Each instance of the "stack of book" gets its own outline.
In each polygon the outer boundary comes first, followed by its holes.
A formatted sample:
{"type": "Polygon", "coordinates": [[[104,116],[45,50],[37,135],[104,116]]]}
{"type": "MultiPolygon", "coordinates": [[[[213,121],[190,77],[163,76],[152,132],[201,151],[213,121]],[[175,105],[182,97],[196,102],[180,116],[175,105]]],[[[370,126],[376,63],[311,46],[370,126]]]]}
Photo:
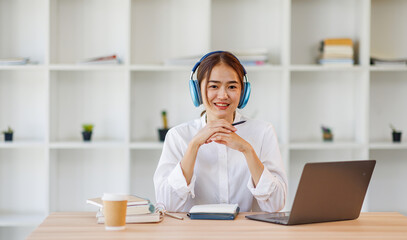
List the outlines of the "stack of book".
{"type": "Polygon", "coordinates": [[[354,65],[354,55],[353,44],[352,39],[348,38],[332,38],[328,39],[321,40],[320,49],[321,53],[319,58],[318,63],[325,66],[350,66],[354,65]]]}
{"type": "MultiPolygon", "coordinates": [[[[161,218],[161,214],[155,211],[155,206],[147,199],[138,197],[133,195],[129,195],[128,198],[126,216],[126,223],[144,223],[159,222],[161,218]]],[[[106,221],[103,214],[103,202],[101,198],[96,198],[88,199],[86,203],[99,207],[99,211],[96,213],[97,223],[102,224],[106,221]]]]}
{"type": "Polygon", "coordinates": [[[77,64],[85,65],[102,64],[119,64],[120,62],[116,55],[114,54],[112,55],[104,56],[92,58],[81,61],[80,60],[77,64]]]}
{"type": "Polygon", "coordinates": [[[385,58],[379,57],[381,58],[375,57],[371,57],[370,59],[371,65],[380,66],[398,66],[405,67],[407,64],[407,59],[397,58],[385,58]]]}

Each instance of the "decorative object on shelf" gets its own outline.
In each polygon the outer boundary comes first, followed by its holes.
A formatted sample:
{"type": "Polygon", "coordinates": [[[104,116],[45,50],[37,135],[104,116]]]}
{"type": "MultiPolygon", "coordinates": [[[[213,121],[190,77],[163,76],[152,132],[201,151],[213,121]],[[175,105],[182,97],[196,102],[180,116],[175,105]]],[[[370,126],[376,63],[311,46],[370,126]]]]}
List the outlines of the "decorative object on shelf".
{"type": "Polygon", "coordinates": [[[333,135],[331,129],[327,127],[323,126],[321,126],[323,141],[328,142],[329,140],[329,142],[333,141],[333,135]]]}
{"type": "Polygon", "coordinates": [[[392,138],[393,142],[401,142],[401,138],[402,132],[397,130],[396,129],[391,123],[390,126],[391,130],[392,128],[392,138]]]}
{"type": "Polygon", "coordinates": [[[371,65],[378,66],[388,66],[386,67],[395,66],[406,67],[407,65],[407,58],[391,58],[375,57],[371,56],[370,59],[370,61],[371,65]]]}
{"type": "Polygon", "coordinates": [[[83,131],[82,130],[83,141],[91,141],[91,139],[93,128],[93,124],[84,124],[82,125],[83,131]]]}
{"type": "Polygon", "coordinates": [[[159,135],[159,139],[162,143],[165,139],[165,137],[169,129],[168,126],[167,116],[166,111],[162,111],[161,115],[163,123],[163,128],[158,129],[159,135]]]}
{"type": "Polygon", "coordinates": [[[29,58],[21,58],[18,57],[14,58],[6,58],[0,59],[0,65],[25,65],[29,63],[30,63],[30,62],[29,58]]]}
{"type": "Polygon", "coordinates": [[[87,59],[79,62],[77,64],[87,65],[100,64],[120,64],[120,61],[115,54],[112,55],[104,56],[87,59]]]}
{"type": "Polygon", "coordinates": [[[14,132],[12,128],[11,127],[7,127],[9,128],[5,131],[3,131],[4,136],[4,140],[7,141],[12,141],[13,139],[13,132],[14,132]]]}
{"type": "Polygon", "coordinates": [[[324,39],[320,44],[320,50],[321,54],[318,60],[318,63],[324,66],[354,66],[354,56],[353,43],[352,39],[348,38],[332,38],[330,39],[324,39]]]}

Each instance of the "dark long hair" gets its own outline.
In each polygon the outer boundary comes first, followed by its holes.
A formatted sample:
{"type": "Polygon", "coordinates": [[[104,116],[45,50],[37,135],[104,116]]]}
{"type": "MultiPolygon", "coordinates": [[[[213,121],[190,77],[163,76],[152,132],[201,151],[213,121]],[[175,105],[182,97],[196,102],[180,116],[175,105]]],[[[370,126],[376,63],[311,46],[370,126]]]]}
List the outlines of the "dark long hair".
{"type": "MultiPolygon", "coordinates": [[[[228,52],[224,51],[226,52],[221,52],[212,54],[205,58],[200,64],[197,71],[197,78],[199,85],[201,89],[205,89],[202,85],[202,81],[210,76],[213,67],[221,63],[223,63],[229,66],[234,69],[238,76],[242,89],[243,90],[243,86],[244,69],[237,57],[232,54],[233,53],[228,52]]],[[[201,117],[205,112],[204,110],[201,114],[201,117]]]]}

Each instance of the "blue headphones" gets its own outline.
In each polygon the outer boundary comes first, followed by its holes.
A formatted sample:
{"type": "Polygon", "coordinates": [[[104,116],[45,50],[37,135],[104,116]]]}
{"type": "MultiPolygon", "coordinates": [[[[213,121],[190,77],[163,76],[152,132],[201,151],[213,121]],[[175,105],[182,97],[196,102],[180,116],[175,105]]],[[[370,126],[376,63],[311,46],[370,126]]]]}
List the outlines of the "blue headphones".
{"type": "MultiPolygon", "coordinates": [[[[193,76],[196,70],[202,61],[207,57],[213,54],[225,52],[226,51],[214,51],[208,53],[201,58],[194,66],[192,70],[189,82],[190,93],[192,98],[193,103],[195,107],[199,107],[202,103],[202,100],[200,88],[198,80],[193,80],[193,76]]],[[[239,110],[240,109],[244,108],[247,104],[250,96],[251,88],[250,84],[247,79],[247,75],[246,71],[242,65],[244,73],[244,77],[245,81],[243,83],[243,87],[238,106],[239,110]]],[[[235,58],[237,59],[236,55],[235,58]]]]}

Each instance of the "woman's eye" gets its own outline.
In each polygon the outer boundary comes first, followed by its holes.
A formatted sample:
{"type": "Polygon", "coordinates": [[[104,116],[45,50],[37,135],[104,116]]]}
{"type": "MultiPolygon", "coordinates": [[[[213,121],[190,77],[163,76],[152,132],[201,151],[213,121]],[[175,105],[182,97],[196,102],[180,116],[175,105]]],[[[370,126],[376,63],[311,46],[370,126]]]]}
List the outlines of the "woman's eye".
{"type": "Polygon", "coordinates": [[[212,88],[217,88],[217,86],[215,85],[210,85],[207,87],[212,88]]]}
{"type": "Polygon", "coordinates": [[[236,89],[238,87],[236,86],[232,85],[228,87],[231,89],[236,89]]]}

